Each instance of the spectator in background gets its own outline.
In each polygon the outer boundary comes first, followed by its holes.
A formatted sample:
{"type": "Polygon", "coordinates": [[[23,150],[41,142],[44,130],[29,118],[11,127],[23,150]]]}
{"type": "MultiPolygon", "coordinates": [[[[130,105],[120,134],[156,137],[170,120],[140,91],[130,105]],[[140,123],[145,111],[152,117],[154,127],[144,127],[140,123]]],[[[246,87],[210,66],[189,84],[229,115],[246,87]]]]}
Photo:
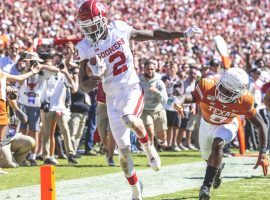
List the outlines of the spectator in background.
{"type": "MultiPolygon", "coordinates": [[[[268,119],[269,122],[270,120],[270,82],[269,82],[265,84],[264,85],[262,89],[263,95],[264,93],[264,97],[263,101],[266,107],[266,111],[267,115],[266,115],[268,119]]],[[[268,123],[268,145],[267,147],[269,151],[270,149],[270,126],[268,123]]]]}
{"type": "Polygon", "coordinates": [[[144,65],[144,74],[140,76],[140,83],[144,91],[145,97],[144,95],[145,102],[143,112],[141,116],[147,132],[152,143],[154,142],[154,134],[157,133],[157,139],[160,140],[163,147],[167,147],[167,119],[166,112],[163,106],[167,103],[168,97],[164,82],[160,79],[160,75],[154,71],[157,69],[157,64],[156,60],[148,59],[144,65]]]}
{"type": "Polygon", "coordinates": [[[62,65],[58,65],[60,72],[57,73],[49,78],[46,82],[44,89],[43,99],[44,121],[41,123],[44,124],[44,128],[45,130],[43,140],[43,148],[44,164],[58,164],[54,157],[50,157],[50,153],[49,149],[50,145],[50,135],[52,123],[55,120],[64,139],[65,148],[68,155],[68,164],[76,164],[78,163],[75,158],[76,152],[75,152],[71,141],[70,130],[68,124],[70,117],[70,112],[66,105],[67,89],[70,88],[74,93],[77,92],[78,88],[68,71],[63,61],[62,65]],[[46,111],[45,109],[44,105],[46,107],[46,111]]]}
{"type": "Polygon", "coordinates": [[[88,123],[86,135],[85,142],[85,155],[96,156],[100,155],[98,154],[94,148],[94,136],[96,129],[96,117],[97,99],[96,101],[97,95],[97,89],[95,89],[91,91],[90,90],[89,94],[91,102],[90,108],[88,112],[88,123]]]}
{"type": "Polygon", "coordinates": [[[14,42],[13,41],[10,45],[10,46],[7,51],[7,55],[3,56],[5,57],[0,57],[0,67],[4,72],[9,73],[10,73],[13,66],[16,65],[17,61],[19,58],[20,47],[18,43],[14,42]]]}
{"type": "Polygon", "coordinates": [[[42,70],[39,74],[36,74],[28,78],[21,84],[18,102],[24,107],[26,114],[29,120],[27,124],[21,123],[20,131],[24,134],[32,137],[35,141],[37,145],[32,149],[31,154],[28,158],[31,166],[36,166],[36,156],[38,148],[39,140],[38,141],[39,136],[40,126],[40,115],[41,99],[41,95],[44,85],[45,81],[52,75],[48,72],[57,72],[59,71],[56,67],[42,64],[45,60],[40,59],[36,52],[28,52],[24,60],[27,66],[26,69],[27,70],[36,65],[40,65],[42,70]],[[27,130],[27,125],[29,126],[27,130]]]}
{"type": "MultiPolygon", "coordinates": [[[[185,117],[182,118],[181,121],[180,129],[178,137],[179,137],[178,140],[179,148],[183,150],[187,150],[188,149],[193,150],[197,150],[197,148],[191,143],[191,139],[192,133],[194,129],[196,121],[196,103],[192,103],[192,104],[185,105],[183,106],[185,114],[185,117]]],[[[188,77],[183,83],[183,90],[184,94],[188,94],[195,90],[195,86],[197,78],[197,70],[195,67],[191,67],[188,73],[188,77]]]]}
{"type": "Polygon", "coordinates": [[[98,86],[97,97],[97,114],[96,112],[97,127],[102,143],[104,146],[106,153],[106,159],[109,167],[110,166],[115,166],[115,164],[113,158],[114,151],[115,147],[115,141],[112,134],[110,127],[110,125],[107,112],[106,99],[106,97],[103,89],[101,81],[98,86]]]}
{"type": "Polygon", "coordinates": [[[173,96],[178,96],[183,93],[182,88],[183,86],[181,81],[180,80],[177,75],[178,65],[176,62],[171,62],[168,70],[168,74],[166,76],[162,77],[163,82],[165,83],[166,89],[168,95],[168,99],[167,102],[164,107],[165,107],[166,112],[167,116],[167,124],[168,128],[167,135],[167,139],[168,147],[173,150],[176,151],[180,151],[179,146],[178,148],[177,141],[178,133],[181,121],[180,117],[179,116],[173,107],[174,102],[175,104],[176,98],[173,96]]]}
{"type": "Polygon", "coordinates": [[[220,78],[220,74],[221,64],[217,59],[212,59],[209,64],[210,69],[207,75],[206,74],[206,78],[216,79],[214,80],[216,80],[220,78]]]}
{"type": "Polygon", "coordinates": [[[18,133],[20,124],[20,122],[27,123],[28,119],[26,114],[19,108],[17,104],[16,99],[10,100],[12,99],[8,99],[8,103],[11,109],[9,126],[6,130],[6,132],[2,142],[2,147],[0,144],[0,167],[5,168],[10,168],[17,167],[25,160],[27,155],[35,146],[35,140],[29,136],[22,135],[21,133],[18,133]]]}
{"type": "MultiPolygon", "coordinates": [[[[71,114],[71,118],[69,122],[70,133],[71,135],[71,139],[76,155],[77,158],[81,157],[77,150],[78,150],[79,144],[84,131],[85,125],[87,118],[87,114],[89,110],[90,103],[90,99],[88,95],[79,90],[76,92],[71,92],[71,108],[70,106],[71,114]]],[[[80,68],[76,67],[72,69],[70,73],[72,74],[74,81],[75,79],[75,84],[78,84],[78,77],[79,69],[80,68]]]]}

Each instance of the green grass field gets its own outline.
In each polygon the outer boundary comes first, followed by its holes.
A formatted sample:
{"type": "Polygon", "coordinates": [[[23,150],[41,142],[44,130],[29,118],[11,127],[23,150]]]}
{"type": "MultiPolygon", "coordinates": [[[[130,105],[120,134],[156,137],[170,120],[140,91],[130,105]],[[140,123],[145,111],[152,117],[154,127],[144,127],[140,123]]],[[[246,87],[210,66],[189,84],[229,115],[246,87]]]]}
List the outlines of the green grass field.
{"type": "MultiPolygon", "coordinates": [[[[228,182],[224,183],[217,189],[216,190],[212,189],[211,194],[211,199],[216,200],[266,200],[270,199],[270,178],[269,176],[267,177],[255,177],[243,179],[236,181],[228,182]]],[[[182,200],[187,199],[189,200],[194,199],[198,199],[199,188],[188,190],[187,190],[170,194],[163,195],[155,197],[149,198],[145,198],[145,200],[182,200]]]]}
{"type": "MultiPolygon", "coordinates": [[[[89,156],[84,156],[80,159],[77,160],[80,162],[78,165],[72,166],[67,165],[67,160],[58,160],[61,162],[56,167],[56,181],[83,178],[92,176],[96,176],[113,173],[122,172],[118,164],[118,156],[115,156],[114,158],[117,165],[116,167],[108,167],[104,156],[95,156],[97,157],[89,156]]],[[[13,169],[5,169],[9,174],[0,176],[0,190],[37,184],[39,184],[39,167],[21,167],[13,169]]],[[[188,163],[192,162],[201,161],[201,158],[199,152],[162,152],[160,154],[162,161],[162,166],[174,164],[188,163]]],[[[134,154],[133,156],[136,169],[143,169],[147,167],[147,161],[146,157],[142,154],[134,154]]],[[[39,162],[40,166],[43,163],[39,162]]]]}
{"type": "MultiPolygon", "coordinates": [[[[241,199],[246,200],[270,199],[270,176],[265,178],[260,176],[250,178],[242,179],[235,181],[223,183],[219,189],[211,191],[211,199],[224,200],[233,199],[237,200],[241,199]]],[[[60,164],[56,168],[56,181],[83,178],[92,176],[96,176],[113,173],[121,172],[119,166],[113,167],[107,167],[104,156],[92,157],[84,156],[79,160],[80,164],[76,166],[67,166],[67,160],[59,160],[60,164]]],[[[31,185],[39,184],[39,167],[22,167],[14,169],[7,169],[9,175],[0,175],[0,190],[31,185]]],[[[162,160],[163,166],[168,165],[194,162],[202,160],[199,152],[164,152],[160,153],[162,160]]],[[[179,192],[144,199],[148,200],[173,200],[194,199],[198,199],[198,194],[199,188],[193,188],[195,189],[186,190],[179,192]]],[[[147,161],[143,154],[135,154],[133,156],[136,169],[143,169],[147,167],[146,165],[147,161]]],[[[115,162],[118,163],[118,157],[115,155],[115,162]]],[[[43,163],[39,162],[40,166],[43,163]]]]}

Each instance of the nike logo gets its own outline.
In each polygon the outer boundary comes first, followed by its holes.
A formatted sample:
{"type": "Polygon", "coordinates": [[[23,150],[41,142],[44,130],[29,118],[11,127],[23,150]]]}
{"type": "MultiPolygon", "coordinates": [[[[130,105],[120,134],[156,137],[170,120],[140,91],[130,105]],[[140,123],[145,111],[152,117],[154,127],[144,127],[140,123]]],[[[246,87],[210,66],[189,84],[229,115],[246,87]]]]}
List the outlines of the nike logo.
{"type": "Polygon", "coordinates": [[[232,110],[232,112],[240,112],[237,110],[232,110]]]}

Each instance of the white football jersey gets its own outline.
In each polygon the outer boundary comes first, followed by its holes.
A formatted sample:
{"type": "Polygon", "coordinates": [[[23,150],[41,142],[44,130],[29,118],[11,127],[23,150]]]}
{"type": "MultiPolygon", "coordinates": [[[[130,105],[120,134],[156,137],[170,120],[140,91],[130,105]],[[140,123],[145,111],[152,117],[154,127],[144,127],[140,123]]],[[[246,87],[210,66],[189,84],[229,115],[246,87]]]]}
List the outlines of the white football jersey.
{"type": "Polygon", "coordinates": [[[105,61],[107,68],[104,75],[103,84],[104,92],[108,95],[114,95],[121,92],[121,88],[127,87],[139,83],[139,79],[137,75],[134,67],[133,56],[130,47],[129,38],[130,40],[130,33],[132,29],[132,26],[130,26],[124,22],[119,20],[111,22],[108,26],[108,32],[107,36],[104,40],[100,40],[97,45],[91,43],[85,38],[78,43],[77,47],[80,60],[90,59],[95,57],[97,55],[105,61]]]}

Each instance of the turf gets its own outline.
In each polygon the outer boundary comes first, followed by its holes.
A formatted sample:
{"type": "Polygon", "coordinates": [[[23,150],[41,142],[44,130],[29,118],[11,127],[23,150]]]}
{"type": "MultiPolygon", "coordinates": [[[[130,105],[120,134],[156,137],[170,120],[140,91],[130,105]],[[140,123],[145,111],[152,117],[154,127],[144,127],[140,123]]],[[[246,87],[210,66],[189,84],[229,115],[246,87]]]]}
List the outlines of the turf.
{"type": "MultiPolygon", "coordinates": [[[[82,178],[107,174],[121,172],[121,170],[118,164],[118,158],[119,157],[115,156],[115,163],[117,163],[117,167],[107,167],[106,161],[104,156],[96,156],[98,157],[90,156],[84,156],[78,160],[80,164],[75,166],[71,166],[67,165],[67,160],[59,160],[60,162],[58,166],[56,166],[56,181],[82,178]]],[[[0,175],[0,190],[3,190],[11,188],[26,186],[32,185],[39,184],[39,166],[37,167],[21,167],[13,169],[6,169],[4,170],[10,173],[7,175],[0,175]]],[[[201,157],[199,152],[190,152],[187,151],[183,152],[164,152],[160,153],[161,158],[163,166],[168,165],[194,162],[198,161],[202,161],[201,157]]],[[[134,154],[133,156],[136,169],[143,169],[147,167],[147,162],[146,157],[142,154],[134,154]]],[[[43,163],[39,162],[38,164],[40,165],[43,163]]]]}
{"type": "MultiPolygon", "coordinates": [[[[270,176],[264,177],[259,176],[259,177],[246,178],[241,180],[223,183],[218,189],[212,189],[211,194],[211,199],[216,200],[263,200],[270,199],[270,176]]],[[[197,189],[186,190],[179,192],[149,198],[145,198],[145,200],[184,200],[198,199],[199,188],[195,188],[197,189]]]]}

